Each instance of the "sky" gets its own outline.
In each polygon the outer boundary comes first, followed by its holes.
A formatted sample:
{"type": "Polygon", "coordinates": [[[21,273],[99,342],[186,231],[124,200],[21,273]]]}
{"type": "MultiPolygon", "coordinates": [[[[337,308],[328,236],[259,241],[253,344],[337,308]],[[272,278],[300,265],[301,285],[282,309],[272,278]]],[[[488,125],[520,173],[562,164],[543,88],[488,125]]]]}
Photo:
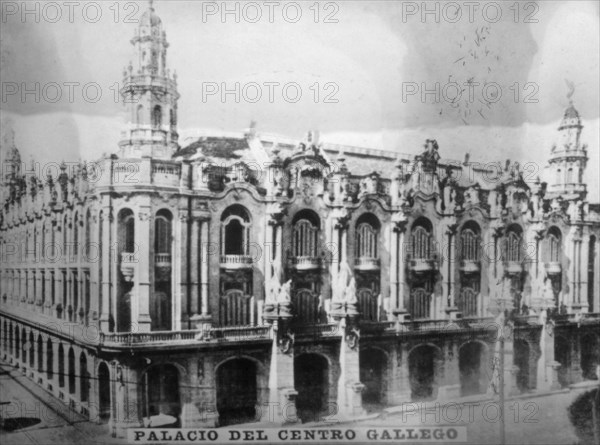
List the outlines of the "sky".
{"type": "MultiPolygon", "coordinates": [[[[600,201],[597,170],[600,141],[599,3],[594,1],[478,2],[472,11],[464,2],[402,2],[398,1],[276,2],[272,10],[266,3],[179,1],[158,0],[154,4],[170,43],[167,59],[169,68],[177,72],[179,91],[179,128],[182,146],[198,135],[213,132],[242,132],[255,120],[259,131],[299,139],[309,130],[319,130],[324,141],[417,154],[426,138],[437,138],[443,158],[463,159],[466,152],[472,160],[484,162],[509,159],[539,164],[541,178],[552,143],[557,137],[557,126],[569,101],[567,94],[573,85],[572,99],[584,122],[583,142],[587,143],[590,157],[586,177],[592,202],[600,201]],[[239,84],[240,96],[219,94],[225,89],[234,90],[239,84]]],[[[71,12],[64,2],[55,2],[58,8],[28,2],[29,14],[23,15],[23,3],[0,0],[0,76],[1,86],[0,117],[15,129],[15,139],[25,161],[32,156],[39,161],[94,159],[104,153],[116,152],[124,120],[124,109],[115,94],[129,61],[137,61],[134,47],[129,43],[148,2],[79,2],[71,12]]]]}

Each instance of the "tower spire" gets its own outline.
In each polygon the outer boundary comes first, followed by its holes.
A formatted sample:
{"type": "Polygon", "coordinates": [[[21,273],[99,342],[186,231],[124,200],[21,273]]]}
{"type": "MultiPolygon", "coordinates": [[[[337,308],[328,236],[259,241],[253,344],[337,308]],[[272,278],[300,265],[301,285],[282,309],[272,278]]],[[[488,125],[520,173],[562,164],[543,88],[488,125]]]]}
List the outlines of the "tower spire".
{"type": "Polygon", "coordinates": [[[179,98],[176,80],[167,67],[167,50],[169,46],[161,19],[155,12],[153,0],[148,0],[148,8],[142,15],[131,43],[136,49],[138,62],[124,71],[124,86],[121,93],[127,112],[127,128],[120,144],[122,156],[127,157],[149,156],[170,158],[178,148],[177,119],[177,102],[179,98]]]}

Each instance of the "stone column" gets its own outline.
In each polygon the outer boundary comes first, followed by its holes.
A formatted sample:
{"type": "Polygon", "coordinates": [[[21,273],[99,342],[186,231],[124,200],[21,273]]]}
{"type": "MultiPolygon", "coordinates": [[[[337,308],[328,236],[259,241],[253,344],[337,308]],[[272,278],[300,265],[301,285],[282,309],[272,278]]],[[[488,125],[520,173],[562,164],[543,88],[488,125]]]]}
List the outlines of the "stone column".
{"type": "MultiPolygon", "coordinates": [[[[445,343],[443,352],[444,356],[442,366],[441,364],[442,374],[440,377],[440,385],[438,391],[438,395],[437,399],[443,401],[456,399],[460,397],[461,390],[458,351],[458,346],[455,341],[449,341],[445,343]]],[[[439,363],[438,366],[434,366],[434,368],[439,368],[439,363]]]]}
{"type": "Polygon", "coordinates": [[[150,206],[139,206],[138,219],[135,229],[135,241],[138,253],[137,260],[137,268],[135,276],[136,290],[134,293],[134,300],[138,300],[133,303],[136,316],[135,320],[139,332],[150,332],[151,322],[149,311],[150,295],[150,259],[151,251],[150,226],[152,219],[150,206]]]}
{"type": "Polygon", "coordinates": [[[200,254],[202,248],[200,240],[200,221],[198,215],[192,216],[190,242],[191,255],[190,264],[189,300],[190,309],[190,313],[197,315],[201,313],[201,303],[199,299],[199,288],[200,282],[199,273],[201,265],[200,254]]]}
{"type": "Polygon", "coordinates": [[[179,234],[179,267],[175,274],[178,274],[179,290],[179,296],[181,308],[180,321],[182,329],[190,329],[190,324],[189,320],[190,312],[189,288],[188,290],[189,268],[188,253],[194,248],[189,245],[188,233],[189,223],[189,215],[186,209],[179,209],[179,227],[177,231],[179,234]]]}
{"type": "Polygon", "coordinates": [[[346,325],[346,318],[339,321],[342,334],[340,349],[340,374],[338,382],[337,400],[338,414],[341,419],[360,416],[366,414],[362,406],[362,393],[364,386],[360,381],[359,352],[359,347],[358,342],[359,336],[356,328],[348,329],[346,325]]]}
{"type": "Polygon", "coordinates": [[[287,328],[280,321],[274,320],[272,328],[272,335],[273,339],[270,364],[269,377],[269,406],[262,410],[262,417],[261,421],[281,425],[299,422],[296,410],[296,400],[297,392],[294,386],[294,352],[293,339],[287,334],[287,328]],[[279,328],[286,332],[278,332],[279,328]]]}
{"type": "Polygon", "coordinates": [[[399,236],[393,225],[390,225],[389,231],[390,243],[390,302],[389,300],[390,309],[396,309],[400,307],[398,299],[399,294],[398,289],[398,241],[399,236]]]}
{"type": "Polygon", "coordinates": [[[540,337],[540,348],[541,354],[537,364],[537,384],[536,391],[542,392],[560,389],[560,384],[558,381],[558,371],[560,364],[555,360],[554,351],[554,339],[553,326],[547,322],[546,310],[542,310],[540,321],[542,324],[542,331],[540,337]]]}
{"type": "Polygon", "coordinates": [[[113,265],[111,261],[111,232],[112,210],[110,204],[110,197],[106,195],[103,198],[103,207],[100,222],[102,226],[101,255],[102,270],[100,290],[100,328],[102,332],[109,332],[111,309],[111,268],[113,265]]]}
{"type": "Polygon", "coordinates": [[[579,296],[579,302],[582,307],[582,312],[588,312],[588,287],[589,285],[593,286],[593,283],[588,283],[588,271],[589,249],[589,236],[580,241],[580,256],[579,279],[580,283],[579,296]]]}
{"type": "Polygon", "coordinates": [[[406,281],[406,237],[407,219],[402,215],[394,221],[393,231],[397,234],[397,266],[398,288],[397,297],[396,299],[394,313],[400,323],[410,319],[410,315],[406,308],[406,296],[408,295],[409,291],[406,281]]]}
{"type": "Polygon", "coordinates": [[[204,357],[199,357],[198,360],[188,360],[188,373],[185,377],[180,388],[180,395],[182,407],[182,411],[181,418],[182,428],[208,428],[215,427],[218,416],[215,416],[216,403],[210,401],[209,403],[204,396],[203,386],[207,364],[204,357]]]}
{"type": "Polygon", "coordinates": [[[457,255],[456,248],[456,234],[458,226],[453,220],[447,227],[446,234],[448,240],[447,263],[447,297],[445,303],[447,306],[446,311],[450,319],[456,319],[459,315],[455,300],[456,287],[455,280],[456,256],[457,255]]]}
{"type": "Polygon", "coordinates": [[[115,417],[111,416],[113,419],[116,431],[117,437],[126,437],[128,428],[142,427],[141,414],[139,411],[138,389],[139,374],[136,370],[124,365],[116,364],[116,371],[115,392],[115,417]]]}
{"type": "Polygon", "coordinates": [[[408,355],[408,345],[401,341],[392,351],[392,371],[390,381],[388,388],[388,393],[387,397],[389,405],[397,405],[411,401],[411,390],[409,374],[408,355]]]}
{"type": "Polygon", "coordinates": [[[570,381],[571,384],[578,383],[583,380],[583,374],[581,366],[581,356],[580,337],[579,333],[576,333],[570,337],[571,360],[570,381]]]}
{"type": "Polygon", "coordinates": [[[201,297],[201,315],[205,318],[210,318],[208,282],[209,254],[208,256],[209,242],[209,220],[205,217],[201,222],[201,241],[202,245],[201,256],[201,270],[200,279],[201,287],[200,285],[201,297]]]}

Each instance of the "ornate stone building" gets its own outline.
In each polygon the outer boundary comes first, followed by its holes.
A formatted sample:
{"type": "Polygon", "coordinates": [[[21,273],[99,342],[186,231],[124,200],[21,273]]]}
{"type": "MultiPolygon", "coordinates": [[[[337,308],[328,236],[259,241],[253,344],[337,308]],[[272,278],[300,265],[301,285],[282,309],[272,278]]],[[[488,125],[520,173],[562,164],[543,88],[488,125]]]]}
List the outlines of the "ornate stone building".
{"type": "Polygon", "coordinates": [[[588,203],[582,176],[587,160],[586,146],[579,142],[583,123],[572,104],[565,112],[550,154],[547,182],[529,176],[516,162],[480,164],[442,159],[437,142],[430,139],[413,159],[393,152],[320,143],[316,132],[299,142],[261,136],[254,128],[235,137],[203,137],[185,147],[179,147],[177,128],[177,80],[167,67],[167,39],[161,21],[152,7],[143,15],[132,42],[140,59],[124,71],[123,101],[129,120],[117,153],[47,179],[25,174],[12,133],[3,138],[0,309],[1,356],[67,405],[120,432],[130,426],[155,425],[162,416],[183,427],[224,425],[259,420],[283,423],[326,416],[356,416],[373,407],[427,399],[454,400],[463,395],[486,392],[496,370],[492,366],[500,331],[505,333],[506,392],[543,391],[597,376],[600,316],[599,265],[600,207],[588,203]]]}

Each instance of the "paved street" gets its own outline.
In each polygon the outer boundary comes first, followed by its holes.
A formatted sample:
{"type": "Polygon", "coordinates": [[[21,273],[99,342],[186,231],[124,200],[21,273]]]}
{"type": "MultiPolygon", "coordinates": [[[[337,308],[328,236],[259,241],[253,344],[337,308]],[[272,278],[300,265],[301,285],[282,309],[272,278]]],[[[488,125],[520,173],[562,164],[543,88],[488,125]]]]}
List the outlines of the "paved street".
{"type": "MultiPolygon", "coordinates": [[[[114,439],[109,435],[107,425],[98,425],[87,421],[63,408],[58,410],[58,404],[26,378],[9,366],[0,366],[0,401],[9,403],[1,406],[6,428],[0,431],[0,441],[2,445],[57,444],[125,443],[125,440],[114,439]]],[[[466,425],[469,443],[499,443],[498,405],[494,402],[481,400],[459,405],[452,403],[437,405],[433,402],[422,404],[406,404],[403,412],[396,408],[387,409],[387,414],[374,419],[344,424],[344,426],[401,428],[411,426],[466,425]]],[[[575,444],[577,440],[574,430],[568,419],[567,407],[577,396],[592,387],[588,385],[565,392],[538,397],[508,399],[506,405],[506,442],[510,444],[575,444]]],[[[249,428],[257,428],[259,424],[245,424],[249,428]]],[[[317,427],[324,424],[311,424],[317,427]]]]}
{"type": "Polygon", "coordinates": [[[97,425],[83,420],[66,409],[58,409],[58,402],[44,394],[43,390],[37,387],[25,377],[20,375],[11,367],[2,364],[0,368],[0,402],[10,402],[0,407],[5,424],[4,428],[0,430],[0,444],[5,445],[50,444],[64,444],[119,443],[111,438],[105,425],[97,425]],[[36,393],[31,392],[15,380],[13,375],[22,381],[36,393]]]}

